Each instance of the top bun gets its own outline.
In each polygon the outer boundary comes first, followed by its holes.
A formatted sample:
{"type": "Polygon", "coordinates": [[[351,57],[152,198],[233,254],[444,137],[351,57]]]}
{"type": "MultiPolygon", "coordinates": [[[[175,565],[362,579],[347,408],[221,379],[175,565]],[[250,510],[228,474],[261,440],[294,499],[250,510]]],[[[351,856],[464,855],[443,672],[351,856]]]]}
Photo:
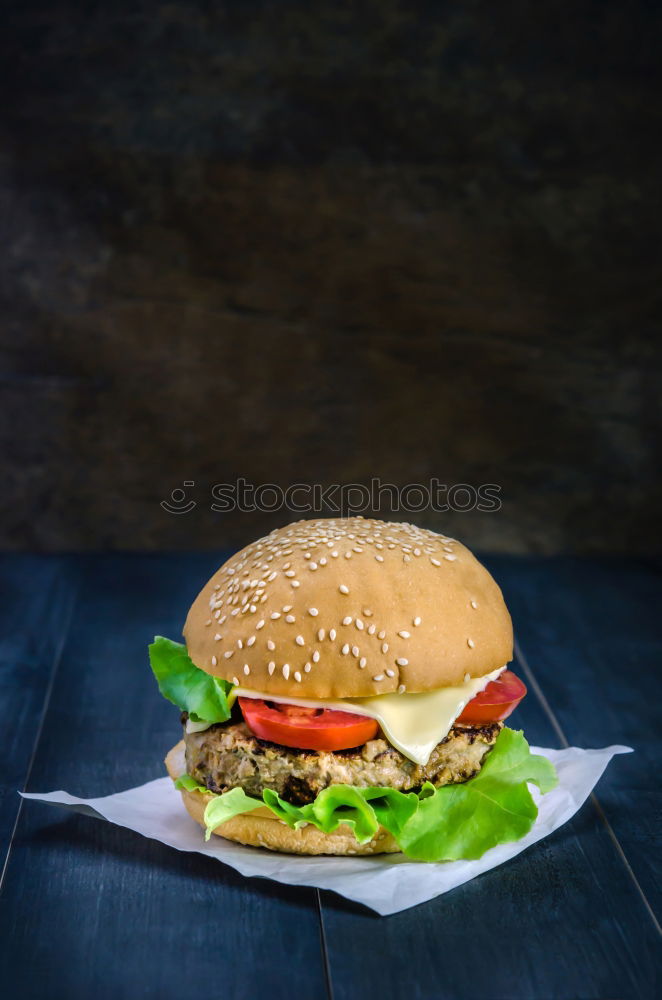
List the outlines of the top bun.
{"type": "Polygon", "coordinates": [[[275,695],[315,699],[366,697],[398,691],[421,692],[463,683],[465,676],[480,677],[504,665],[512,658],[512,623],[500,590],[490,574],[460,542],[412,525],[357,517],[302,521],[277,529],[238,552],[215,573],[192,604],[183,630],[191,660],[206,672],[251,689],[275,695]]]}

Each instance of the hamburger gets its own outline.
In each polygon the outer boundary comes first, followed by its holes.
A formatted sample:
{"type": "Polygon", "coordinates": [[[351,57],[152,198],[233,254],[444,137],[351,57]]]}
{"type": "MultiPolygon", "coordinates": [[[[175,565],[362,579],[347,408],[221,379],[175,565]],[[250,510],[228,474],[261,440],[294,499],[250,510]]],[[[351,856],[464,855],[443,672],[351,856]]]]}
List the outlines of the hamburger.
{"type": "Polygon", "coordinates": [[[166,756],[166,765],[189,813],[207,832],[247,845],[296,854],[350,855],[401,852],[414,859],[430,861],[480,857],[489,847],[521,838],[532,826],[538,812],[528,784],[546,792],[557,782],[552,764],[530,751],[523,734],[504,726],[504,721],[526,694],[525,685],[507,668],[513,652],[512,622],[498,585],[471,552],[457,540],[410,524],[354,518],[304,520],[275,530],[244,548],[221,566],[196,597],[183,626],[185,645],[157,636],[150,647],[150,663],[162,694],[180,708],[184,736],[166,756]]]}

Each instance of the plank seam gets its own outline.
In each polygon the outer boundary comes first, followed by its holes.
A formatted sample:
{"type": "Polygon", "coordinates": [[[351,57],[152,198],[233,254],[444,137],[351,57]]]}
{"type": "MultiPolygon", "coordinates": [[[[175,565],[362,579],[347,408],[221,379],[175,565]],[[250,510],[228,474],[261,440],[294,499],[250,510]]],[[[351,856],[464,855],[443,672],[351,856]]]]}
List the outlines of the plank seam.
{"type": "MultiPolygon", "coordinates": [[[[69,597],[64,626],[61,631],[60,638],[55,647],[48,686],[46,691],[35,738],[29,759],[22,790],[27,790],[51,699],[57,674],[68,635],[78,597],[79,586],[77,581],[69,597]]],[[[19,802],[14,823],[12,828],[0,877],[0,895],[3,888],[6,875],[19,822],[22,814],[24,799],[19,797],[19,802]]]]}
{"type": "Polygon", "coordinates": [[[315,888],[319,924],[322,954],[325,978],[328,1000],[333,1000],[333,990],[328,950],[324,923],[322,903],[320,890],[315,888]]]}
{"type": "MultiPolygon", "coordinates": [[[[596,794],[592,791],[590,798],[600,820],[604,826],[616,851],[644,905],[658,934],[662,937],[662,928],[653,908],[647,897],[607,816],[596,794]]],[[[534,674],[517,640],[515,640],[514,646],[516,658],[521,665],[526,678],[538,699],[554,730],[563,746],[569,748],[570,744],[561,725],[534,674]]]]}

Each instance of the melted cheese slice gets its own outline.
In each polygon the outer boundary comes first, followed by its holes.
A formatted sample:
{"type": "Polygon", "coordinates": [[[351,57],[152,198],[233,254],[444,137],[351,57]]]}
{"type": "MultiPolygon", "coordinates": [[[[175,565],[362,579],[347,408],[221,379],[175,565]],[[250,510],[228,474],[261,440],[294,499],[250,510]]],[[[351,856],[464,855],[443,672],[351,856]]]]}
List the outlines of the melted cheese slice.
{"type": "Polygon", "coordinates": [[[325,708],[369,716],[377,720],[388,741],[406,757],[419,765],[426,765],[434,747],[446,737],[453,723],[471,699],[502,673],[504,666],[480,678],[473,678],[463,684],[423,693],[403,694],[394,693],[365,698],[314,700],[268,694],[240,687],[233,689],[232,695],[316,708],[325,708]]]}

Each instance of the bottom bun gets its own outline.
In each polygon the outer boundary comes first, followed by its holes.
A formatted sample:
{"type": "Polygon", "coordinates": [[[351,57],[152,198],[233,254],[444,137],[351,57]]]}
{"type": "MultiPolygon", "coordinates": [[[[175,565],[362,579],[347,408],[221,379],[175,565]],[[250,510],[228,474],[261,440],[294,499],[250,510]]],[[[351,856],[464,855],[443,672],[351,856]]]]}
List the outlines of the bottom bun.
{"type": "MultiPolygon", "coordinates": [[[[295,830],[279,819],[264,805],[250,812],[236,816],[215,828],[213,833],[226,839],[250,846],[266,848],[275,851],[293,854],[316,855],[367,855],[385,853],[398,853],[400,849],[391,834],[381,826],[370,842],[358,844],[350,827],[342,824],[332,833],[326,834],[310,824],[295,830]]],[[[190,816],[204,828],[204,812],[209,799],[207,794],[197,791],[181,790],[182,799],[190,816]]],[[[186,772],[184,740],[181,740],[166,756],[165,763],[169,774],[173,781],[186,772]]]]}

